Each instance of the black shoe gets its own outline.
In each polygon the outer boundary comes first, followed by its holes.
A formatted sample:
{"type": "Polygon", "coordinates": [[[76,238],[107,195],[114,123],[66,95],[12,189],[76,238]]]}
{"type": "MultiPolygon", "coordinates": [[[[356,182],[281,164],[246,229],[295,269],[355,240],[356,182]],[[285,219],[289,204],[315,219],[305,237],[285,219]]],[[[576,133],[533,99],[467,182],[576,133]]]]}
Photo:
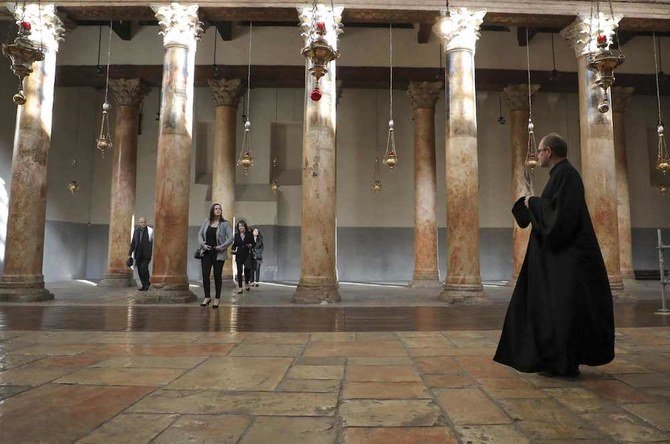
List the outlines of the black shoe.
{"type": "Polygon", "coordinates": [[[205,307],[209,305],[211,301],[211,298],[205,298],[201,304],[200,305],[200,306],[205,307]]]}
{"type": "Polygon", "coordinates": [[[215,298],[215,301],[213,305],[212,304],[212,309],[217,309],[219,306],[220,302],[220,298],[215,298]]]}
{"type": "Polygon", "coordinates": [[[147,291],[147,288],[143,286],[139,288],[138,287],[138,291],[147,291]]]}

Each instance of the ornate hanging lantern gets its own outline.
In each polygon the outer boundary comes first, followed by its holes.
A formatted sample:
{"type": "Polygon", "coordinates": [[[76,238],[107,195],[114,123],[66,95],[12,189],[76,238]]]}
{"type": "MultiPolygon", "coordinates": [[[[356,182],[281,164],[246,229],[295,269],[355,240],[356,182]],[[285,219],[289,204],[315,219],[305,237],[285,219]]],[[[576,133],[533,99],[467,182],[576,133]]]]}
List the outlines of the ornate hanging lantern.
{"type": "MultiPolygon", "coordinates": [[[[600,12],[600,2],[597,0],[591,5],[591,12],[589,38],[593,37],[592,28],[594,22],[597,22],[597,33],[595,37],[596,51],[589,54],[587,68],[595,72],[594,82],[603,89],[604,93],[603,98],[598,106],[598,110],[602,113],[608,112],[610,107],[607,91],[614,83],[615,79],[614,74],[614,70],[626,60],[622,51],[621,44],[618,44],[618,51],[616,54],[610,47],[612,42],[609,35],[604,31],[601,21],[602,16],[600,12]],[[594,3],[596,11],[594,16],[594,3]]],[[[612,7],[611,0],[608,0],[611,18],[617,38],[617,42],[619,42],[617,27],[612,7]]]]}
{"type": "Polygon", "coordinates": [[[69,182],[67,186],[68,191],[72,194],[74,194],[79,191],[80,187],[80,186],[76,180],[72,180],[74,181],[69,182]]]}
{"type": "Polygon", "coordinates": [[[379,157],[377,157],[379,156],[375,157],[375,164],[373,172],[373,183],[371,187],[373,191],[377,193],[377,192],[381,191],[382,187],[380,176],[379,157]]]}
{"type": "Polygon", "coordinates": [[[658,188],[659,188],[659,192],[663,195],[666,195],[668,190],[667,191],[667,186],[664,184],[660,184],[658,188]]]}
{"type": "Polygon", "coordinates": [[[243,167],[245,176],[246,176],[250,167],[254,165],[254,158],[252,153],[250,143],[251,145],[250,138],[251,138],[250,131],[251,124],[249,120],[245,120],[245,127],[243,135],[242,149],[240,153],[240,157],[238,158],[237,165],[243,167]]]}
{"type": "Polygon", "coordinates": [[[13,102],[18,105],[23,105],[26,101],[23,91],[23,81],[26,76],[30,75],[33,71],[32,65],[35,62],[44,60],[44,52],[42,48],[36,45],[30,37],[32,31],[32,27],[31,23],[25,20],[25,12],[26,6],[24,1],[21,18],[17,20],[18,33],[12,44],[2,44],[3,53],[11,59],[11,68],[14,73],[19,79],[19,87],[18,91],[13,97],[13,102]]]}
{"type": "Polygon", "coordinates": [[[111,51],[111,45],[112,23],[110,22],[109,27],[108,48],[106,72],[105,96],[102,108],[102,112],[101,125],[99,135],[96,141],[96,146],[101,155],[104,157],[113,147],[112,139],[109,120],[109,112],[111,108],[111,105],[108,100],[109,84],[109,74],[111,51]]]}
{"type": "MultiPolygon", "coordinates": [[[[327,66],[330,62],[339,58],[340,52],[326,40],[327,29],[325,21],[319,21],[317,0],[314,0],[313,4],[311,25],[310,28],[303,33],[307,38],[307,45],[302,49],[301,54],[311,61],[310,73],[314,76],[316,82],[314,88],[310,94],[311,101],[319,101],[322,96],[319,87],[320,79],[328,72],[327,66]]],[[[334,8],[331,1],[331,10],[334,15],[334,8]]],[[[340,27],[334,21],[336,30],[340,27]]]]}
{"type": "Polygon", "coordinates": [[[272,175],[273,179],[270,185],[271,190],[275,195],[280,191],[280,187],[276,178],[276,169],[278,165],[278,160],[275,156],[272,161],[272,175]]]}

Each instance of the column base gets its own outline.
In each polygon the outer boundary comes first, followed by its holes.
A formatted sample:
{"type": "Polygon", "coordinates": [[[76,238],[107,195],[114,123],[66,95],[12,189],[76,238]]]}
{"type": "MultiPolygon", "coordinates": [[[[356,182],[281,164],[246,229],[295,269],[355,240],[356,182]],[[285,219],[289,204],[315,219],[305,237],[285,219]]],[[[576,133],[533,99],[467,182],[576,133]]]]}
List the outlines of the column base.
{"type": "Polygon", "coordinates": [[[481,284],[465,284],[461,285],[457,284],[446,284],[443,290],[438,297],[438,299],[452,305],[474,305],[487,304],[491,303],[491,299],[485,293],[481,284]]]}
{"type": "Polygon", "coordinates": [[[613,293],[616,291],[617,292],[623,292],[624,288],[624,283],[621,277],[619,276],[615,278],[610,277],[609,282],[610,287],[613,293]]]}
{"type": "Polygon", "coordinates": [[[54,299],[54,295],[45,288],[14,288],[0,287],[0,302],[40,302],[52,300],[54,299]]]}
{"type": "Polygon", "coordinates": [[[299,284],[292,298],[291,302],[297,304],[320,304],[324,302],[329,303],[334,303],[342,301],[338,290],[337,285],[322,285],[308,286],[303,284],[299,284]]]}
{"type": "Polygon", "coordinates": [[[633,280],[635,279],[635,275],[633,270],[623,270],[622,268],[621,272],[621,276],[623,280],[633,280]]]}
{"type": "Polygon", "coordinates": [[[137,285],[132,273],[117,274],[115,273],[107,273],[104,277],[98,284],[99,287],[132,287],[137,285]]]}
{"type": "Polygon", "coordinates": [[[439,281],[436,275],[435,277],[414,277],[410,284],[410,288],[441,288],[443,285],[443,283],[439,281]]]}
{"type": "Polygon", "coordinates": [[[611,289],[612,297],[614,301],[619,302],[633,301],[637,299],[630,293],[626,291],[625,292],[623,288],[621,289],[611,289]]]}
{"type": "Polygon", "coordinates": [[[189,290],[188,284],[184,285],[168,285],[159,283],[157,284],[152,284],[149,290],[134,296],[133,300],[138,304],[155,304],[188,303],[196,301],[197,299],[196,295],[189,290]]]}

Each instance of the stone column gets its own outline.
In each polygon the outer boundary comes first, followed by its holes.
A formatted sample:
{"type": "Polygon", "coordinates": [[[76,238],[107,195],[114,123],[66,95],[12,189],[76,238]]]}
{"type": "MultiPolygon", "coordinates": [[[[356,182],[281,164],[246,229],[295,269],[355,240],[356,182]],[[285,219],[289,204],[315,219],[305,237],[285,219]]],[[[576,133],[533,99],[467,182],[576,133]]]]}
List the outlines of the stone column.
{"type": "Polygon", "coordinates": [[[413,110],[414,130],[414,205],[414,272],[411,286],[436,288],[442,285],[439,280],[438,257],[437,214],[436,158],[435,149],[435,104],[442,89],[442,82],[410,82],[408,92],[408,98],[413,110]]]}
{"type": "MultiPolygon", "coordinates": [[[[614,292],[623,291],[623,282],[620,269],[619,255],[615,160],[613,127],[611,110],[606,113],[600,113],[596,107],[603,97],[604,91],[593,82],[594,73],[586,67],[588,53],[596,51],[595,40],[599,25],[597,20],[589,27],[590,16],[581,15],[570,25],[561,31],[561,35],[571,43],[575,51],[578,62],[580,113],[581,172],[584,183],[587,203],[606,266],[611,287],[614,292]],[[593,34],[590,39],[590,29],[593,34]]],[[[602,16],[600,22],[604,34],[611,36],[620,18],[613,19],[602,16]]]]}
{"type": "MultiPolygon", "coordinates": [[[[301,265],[301,273],[299,283],[291,302],[305,304],[326,302],[339,302],[341,298],[338,289],[336,264],[336,62],[330,62],[327,73],[320,79],[320,89],[323,97],[318,101],[311,101],[309,94],[316,84],[314,77],[308,70],[311,66],[311,61],[307,59],[305,75],[305,101],[302,160],[303,167],[302,188],[301,265]]],[[[327,30],[326,38],[331,45],[337,46],[342,7],[336,7],[334,11],[323,5],[318,5],[317,20],[324,23],[327,30]],[[338,23],[338,31],[333,27],[338,23]]],[[[298,6],[298,12],[306,45],[310,37],[307,31],[312,25],[312,6],[298,6]]]]}
{"type": "Polygon", "coordinates": [[[139,109],[148,89],[140,79],[118,79],[109,81],[115,104],[115,124],[111,186],[109,239],[108,248],[108,268],[104,278],[98,285],[113,287],[125,287],[135,285],[132,271],[126,264],[132,233],[132,224],[135,207],[138,132],[139,120],[139,109]]]}
{"type": "MultiPolygon", "coordinates": [[[[502,97],[510,113],[510,138],[512,179],[511,186],[511,197],[513,202],[527,193],[524,178],[524,162],[527,154],[528,138],[528,121],[529,117],[528,84],[511,84],[504,89],[502,97]]],[[[522,230],[513,220],[513,273],[509,285],[514,287],[525,256],[530,235],[530,226],[522,230]]],[[[540,85],[531,85],[531,91],[534,95],[539,89],[540,85]]]]}
{"type": "MultiPolygon", "coordinates": [[[[236,140],[237,111],[239,102],[244,92],[244,88],[240,79],[209,79],[208,81],[216,108],[215,134],[213,168],[212,191],[212,203],[220,203],[223,216],[233,226],[235,195],[236,140]]],[[[230,256],[224,265],[223,276],[224,285],[234,286],[232,260],[230,256]]]]}
{"type": "Polygon", "coordinates": [[[187,277],[187,261],[190,256],[187,246],[191,173],[190,165],[192,141],[194,81],[196,43],[202,32],[202,24],[198,19],[198,5],[170,4],[152,6],[161,28],[165,48],[161,106],[157,152],[155,219],[152,288],[138,297],[139,302],[187,302],[197,299],[190,290],[187,277]]]}
{"type": "Polygon", "coordinates": [[[47,178],[47,162],[51,139],[52,117],[57,52],[64,30],[53,5],[40,5],[31,3],[17,9],[14,13],[17,19],[21,17],[32,25],[30,38],[36,46],[43,45],[44,61],[32,63],[33,72],[23,80],[23,87],[26,103],[18,107],[14,139],[11,184],[7,228],[5,241],[4,273],[0,281],[0,301],[12,301],[29,302],[53,299],[53,295],[45,287],[42,273],[46,214],[47,178]]]}
{"type": "Polygon", "coordinates": [[[448,119],[445,125],[446,131],[446,182],[447,218],[447,275],[444,289],[438,298],[449,303],[468,304],[488,302],[481,283],[479,253],[479,198],[475,74],[474,58],[476,43],[479,37],[479,29],[486,11],[470,11],[464,7],[451,11],[450,16],[442,18],[434,27],[435,32],[441,39],[446,52],[449,76],[448,119]]]}
{"type": "Polygon", "coordinates": [[[630,203],[629,182],[627,166],[625,131],[625,112],[631,101],[634,88],[630,87],[611,87],[612,103],[615,158],[616,166],[616,186],[619,241],[619,257],[622,279],[635,279],[634,273],[632,255],[631,219],[630,214],[630,203]]]}

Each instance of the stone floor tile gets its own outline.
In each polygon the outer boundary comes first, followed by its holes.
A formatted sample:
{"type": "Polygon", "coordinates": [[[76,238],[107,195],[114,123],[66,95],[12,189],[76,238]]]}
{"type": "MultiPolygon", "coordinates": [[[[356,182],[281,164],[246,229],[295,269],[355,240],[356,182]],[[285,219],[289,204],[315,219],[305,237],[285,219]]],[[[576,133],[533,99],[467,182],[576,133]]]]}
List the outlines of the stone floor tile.
{"type": "Polygon", "coordinates": [[[65,345],[43,344],[41,345],[36,345],[24,347],[20,347],[14,350],[13,353],[27,355],[66,355],[71,356],[92,350],[97,347],[93,345],[83,345],[79,344],[73,345],[65,345]]]}
{"type": "Polygon", "coordinates": [[[342,418],[342,426],[347,427],[407,427],[430,426],[438,425],[441,414],[440,409],[429,400],[344,400],[340,406],[340,414],[342,418]]]}
{"type": "Polygon", "coordinates": [[[617,380],[596,380],[594,381],[586,381],[581,384],[584,387],[603,397],[613,400],[619,404],[626,403],[633,403],[637,402],[646,403],[654,403],[654,398],[648,395],[641,390],[633,388],[617,380]]]}
{"type": "Polygon", "coordinates": [[[330,380],[320,380],[298,379],[285,379],[276,389],[276,391],[293,392],[320,392],[324,393],[333,392],[339,392],[340,390],[341,381],[332,379],[330,380]]]}
{"type": "Polygon", "coordinates": [[[212,415],[186,415],[180,417],[153,440],[151,444],[171,444],[178,443],[201,444],[233,444],[238,442],[241,436],[247,428],[252,419],[242,416],[212,415]]]}
{"type": "Polygon", "coordinates": [[[670,374],[649,373],[647,374],[638,374],[620,375],[616,375],[616,378],[631,386],[638,388],[670,388],[670,374]]]}
{"type": "MultiPolygon", "coordinates": [[[[23,392],[31,388],[30,386],[12,386],[6,385],[8,386],[0,386],[0,401],[23,392]]],[[[2,410],[0,406],[0,415],[2,410]]]]}
{"type": "Polygon", "coordinates": [[[10,370],[0,372],[0,385],[13,385],[38,386],[56,379],[73,371],[72,369],[54,368],[41,368],[37,367],[33,368],[25,367],[18,367],[10,370]]]}
{"type": "Polygon", "coordinates": [[[170,389],[186,390],[195,389],[213,389],[235,391],[251,391],[274,390],[284,377],[286,372],[293,362],[291,358],[265,358],[243,357],[231,357],[225,358],[217,357],[208,360],[194,369],[189,371],[170,385],[170,389]]]}
{"type": "Polygon", "coordinates": [[[3,354],[5,355],[0,355],[0,371],[7,370],[24,365],[43,358],[43,356],[35,355],[3,354]]]}
{"type": "Polygon", "coordinates": [[[85,368],[64,376],[54,381],[55,383],[68,384],[101,385],[149,386],[162,386],[168,384],[175,379],[184,373],[184,369],[146,368],[85,368]]]}
{"type": "Polygon", "coordinates": [[[476,381],[470,376],[463,372],[459,374],[446,374],[424,375],[423,380],[428,387],[435,388],[455,388],[472,386],[476,385],[476,381]]]}
{"type": "Polygon", "coordinates": [[[400,365],[413,365],[413,362],[411,358],[407,356],[397,356],[393,357],[351,357],[347,358],[347,363],[355,365],[369,366],[373,366],[377,365],[384,366],[391,365],[389,366],[400,365]]]}
{"type": "Polygon", "coordinates": [[[617,357],[614,361],[608,364],[602,366],[596,367],[597,371],[607,374],[623,374],[646,373],[652,373],[652,371],[640,365],[633,363],[628,360],[621,358],[617,357]]]}
{"type": "Polygon", "coordinates": [[[454,374],[463,370],[454,357],[418,357],[413,359],[421,372],[429,374],[454,374]]]}
{"type": "Polygon", "coordinates": [[[670,411],[667,404],[655,403],[657,404],[641,404],[628,404],[623,406],[623,408],[640,418],[644,421],[651,424],[658,429],[666,432],[670,432],[670,411]]]}
{"type": "Polygon", "coordinates": [[[278,416],[333,416],[338,400],[338,393],[306,393],[284,392],[228,392],[208,390],[194,390],[188,391],[163,389],[151,394],[132,406],[128,411],[135,413],[170,413],[193,414],[220,414],[278,416]]]}
{"type": "Polygon", "coordinates": [[[511,422],[510,418],[499,408],[494,404],[477,388],[463,388],[459,389],[447,389],[437,391],[437,400],[454,424],[461,425],[507,424],[511,422]]]}
{"type": "Polygon", "coordinates": [[[581,439],[602,438],[601,434],[595,430],[578,416],[570,411],[553,399],[502,399],[498,401],[507,413],[519,426],[529,438],[536,439],[581,439]]]}
{"type": "Polygon", "coordinates": [[[329,342],[338,341],[356,341],[356,333],[352,332],[314,332],[316,333],[311,333],[310,338],[311,341],[324,341],[329,342]]]}
{"type": "Polygon", "coordinates": [[[438,348],[408,348],[410,356],[415,357],[444,356],[478,356],[489,357],[489,358],[495,354],[496,348],[493,347],[489,348],[447,348],[442,347],[438,348]]]}
{"type": "Polygon", "coordinates": [[[414,368],[410,366],[371,366],[349,365],[346,370],[345,379],[350,381],[391,382],[422,382],[421,378],[414,368]]]}
{"type": "Polygon", "coordinates": [[[164,357],[142,356],[127,356],[108,359],[92,365],[92,367],[115,368],[161,368],[184,369],[191,369],[202,362],[207,358],[201,357],[164,357]]]}
{"type": "Polygon", "coordinates": [[[287,377],[293,379],[332,379],[341,380],[344,375],[344,366],[334,366],[302,365],[294,365],[289,371],[287,377]]]}
{"type": "Polygon", "coordinates": [[[547,388],[543,391],[559,402],[567,407],[572,411],[579,414],[588,413],[602,412],[621,411],[620,407],[613,403],[609,400],[598,395],[584,388],[578,387],[572,388],[547,388]]]}
{"type": "Polygon", "coordinates": [[[349,382],[344,385],[342,399],[406,399],[431,398],[430,394],[423,383],[413,382],[395,382],[391,383],[383,382],[349,382]]]}
{"type": "Polygon", "coordinates": [[[531,399],[548,398],[549,396],[545,392],[538,388],[492,388],[482,387],[482,390],[488,394],[491,398],[498,399],[531,399]]]}
{"type": "Polygon", "coordinates": [[[670,434],[664,433],[652,427],[645,424],[637,418],[627,413],[594,413],[582,415],[584,419],[594,426],[604,434],[608,435],[619,441],[648,442],[659,441],[663,441],[667,442],[670,438],[670,434]]]}
{"type": "Polygon", "coordinates": [[[150,344],[132,344],[128,345],[114,344],[107,344],[82,354],[82,356],[92,356],[104,359],[127,356],[184,357],[200,357],[225,356],[229,354],[230,350],[234,348],[236,344],[225,343],[223,344],[180,344],[176,345],[160,344],[156,345],[150,344]]]}
{"type": "Polygon", "coordinates": [[[670,388],[643,388],[642,390],[644,393],[654,397],[655,401],[653,402],[666,402],[670,403],[670,388]]]}
{"type": "Polygon", "coordinates": [[[241,343],[248,337],[248,333],[232,332],[208,332],[194,342],[196,344],[206,344],[229,343],[241,343]]]}
{"type": "Polygon", "coordinates": [[[513,425],[470,425],[468,426],[456,426],[456,432],[461,438],[461,442],[466,443],[484,443],[507,444],[531,444],[531,441],[513,425]]]}
{"type": "Polygon", "coordinates": [[[278,444],[335,444],[337,435],[337,429],[334,417],[320,418],[272,417],[258,417],[253,423],[247,432],[241,440],[239,444],[265,444],[269,443],[278,444]]]}
{"type": "Polygon", "coordinates": [[[297,365],[306,365],[329,366],[343,366],[347,363],[347,359],[344,357],[300,357],[295,359],[294,364],[297,365]]]}
{"type": "Polygon", "coordinates": [[[79,368],[91,366],[99,362],[99,359],[93,357],[77,356],[51,356],[36,361],[28,365],[33,368],[39,367],[44,368],[79,368]]]}
{"type": "Polygon", "coordinates": [[[3,441],[16,443],[21,442],[28,442],[32,443],[47,442],[51,444],[70,443],[82,437],[152,391],[150,387],[110,387],[49,384],[26,392],[3,401],[0,422],[3,441]]]}
{"type": "Polygon", "coordinates": [[[498,363],[492,360],[491,357],[481,356],[460,356],[455,359],[470,375],[480,378],[487,377],[494,377],[498,378],[511,377],[518,377],[518,372],[511,368],[498,363]]]}
{"type": "Polygon", "coordinates": [[[121,414],[108,421],[77,442],[77,444],[95,444],[99,443],[112,444],[121,444],[147,442],[151,441],[154,437],[177,419],[178,415],[144,414],[121,414]]]}
{"type": "MultiPolygon", "coordinates": [[[[520,377],[524,378],[536,386],[542,388],[572,388],[577,385],[585,383],[587,380],[583,378],[583,375],[579,377],[575,378],[555,377],[537,373],[523,373],[520,377]]],[[[593,382],[593,379],[588,380],[593,382]]]]}
{"type": "Polygon", "coordinates": [[[250,333],[244,342],[248,344],[304,344],[310,339],[310,333],[250,333]]]}
{"type": "Polygon", "coordinates": [[[244,356],[249,357],[292,357],[300,355],[303,350],[303,344],[267,344],[263,343],[259,344],[249,343],[245,342],[234,349],[228,356],[235,356],[240,357],[244,356]]]}
{"type": "Polygon", "coordinates": [[[521,377],[483,377],[475,378],[482,388],[499,389],[531,389],[537,387],[526,379],[521,377]]]}
{"type": "Polygon", "coordinates": [[[447,427],[411,427],[399,428],[395,427],[379,428],[365,428],[351,427],[345,429],[343,433],[343,444],[387,444],[391,443],[396,444],[457,444],[458,442],[452,430],[447,427]]]}
{"type": "Polygon", "coordinates": [[[407,347],[412,348],[453,348],[457,346],[451,341],[447,338],[443,336],[437,336],[428,338],[424,337],[407,337],[401,338],[401,342],[403,342],[407,347]]]}
{"type": "Polygon", "coordinates": [[[357,341],[395,341],[399,339],[399,338],[395,332],[356,332],[357,341]]]}
{"type": "Polygon", "coordinates": [[[310,342],[302,356],[307,357],[326,357],[330,356],[361,357],[406,356],[407,352],[399,341],[358,341],[354,342],[350,341],[333,341],[331,342],[310,342]]]}

